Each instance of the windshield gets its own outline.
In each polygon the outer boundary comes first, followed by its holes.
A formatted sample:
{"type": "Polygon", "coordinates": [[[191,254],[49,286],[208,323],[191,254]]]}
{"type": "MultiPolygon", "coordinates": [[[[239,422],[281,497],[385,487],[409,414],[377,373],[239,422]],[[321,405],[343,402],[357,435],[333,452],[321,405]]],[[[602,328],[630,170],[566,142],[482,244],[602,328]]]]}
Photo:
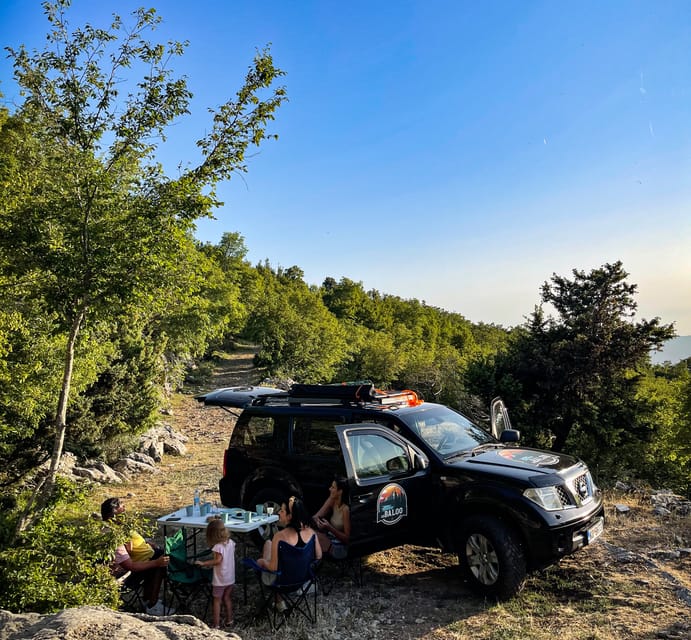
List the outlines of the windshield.
{"type": "Polygon", "coordinates": [[[443,457],[454,455],[460,452],[470,451],[479,445],[497,442],[492,435],[477,426],[461,414],[445,406],[424,404],[416,411],[400,416],[412,430],[420,436],[427,444],[431,448],[443,457]]]}

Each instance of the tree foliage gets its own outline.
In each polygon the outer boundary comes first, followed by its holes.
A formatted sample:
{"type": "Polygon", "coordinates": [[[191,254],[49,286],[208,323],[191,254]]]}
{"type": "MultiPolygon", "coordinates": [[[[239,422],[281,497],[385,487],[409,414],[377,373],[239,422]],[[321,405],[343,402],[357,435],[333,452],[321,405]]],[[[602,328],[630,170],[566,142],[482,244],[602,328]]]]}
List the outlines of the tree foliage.
{"type": "Polygon", "coordinates": [[[44,52],[8,49],[14,64],[14,75],[26,98],[15,113],[3,119],[0,184],[7,195],[0,207],[0,280],[6,308],[16,308],[28,301],[32,311],[51,318],[52,334],[60,346],[62,372],[54,417],[54,439],[51,468],[43,499],[50,493],[64,444],[70,398],[98,380],[98,372],[81,376],[80,346],[86,326],[116,325],[130,316],[145,331],[184,341],[191,354],[201,352],[209,335],[222,330],[232,314],[209,310],[215,305],[232,306],[232,293],[206,280],[200,286],[204,271],[187,263],[202,258],[193,248],[190,233],[197,218],[209,215],[216,204],[215,185],[246,169],[245,151],[272,136],[266,129],[286,95],[283,87],[270,88],[283,72],[276,68],[268,51],[258,52],[235,99],[227,101],[214,114],[210,132],[196,143],[203,153],[201,163],[170,179],[154,158],[158,140],[164,140],[168,125],[187,112],[190,95],[184,78],[175,78],[168,63],[184,52],[185,43],[154,44],[146,38],[160,21],[154,10],[137,9],[129,27],[116,15],[108,30],[87,25],[70,32],[66,15],[69,0],[43,4],[51,27],[44,52]],[[127,95],[120,94],[123,73],[143,73],[127,95]],[[195,306],[184,303],[191,298],[200,303],[195,306]]]}
{"type": "Polygon", "coordinates": [[[636,447],[626,456],[621,456],[618,461],[632,475],[645,478],[655,487],[670,487],[688,491],[691,487],[691,440],[689,436],[691,425],[691,375],[688,364],[683,362],[676,365],[658,365],[646,371],[637,390],[636,400],[642,429],[645,437],[641,447],[636,447]]]}
{"type": "Polygon", "coordinates": [[[303,282],[301,269],[295,268],[273,270],[266,264],[258,270],[261,277],[259,287],[261,292],[247,322],[246,335],[261,346],[256,361],[261,366],[265,366],[271,374],[308,382],[331,381],[337,367],[347,354],[348,346],[344,329],[324,305],[318,292],[313,291],[303,282]]]}
{"type": "Polygon", "coordinates": [[[536,308],[524,326],[513,333],[508,348],[493,358],[471,368],[471,378],[476,390],[487,396],[502,395],[516,414],[532,442],[539,445],[551,444],[557,450],[569,449],[585,455],[589,460],[606,459],[606,452],[614,452],[625,443],[644,441],[646,428],[642,423],[637,398],[642,376],[649,364],[649,352],[674,335],[673,326],[661,324],[659,319],[634,321],[636,306],[634,296],[637,286],[626,282],[627,274],[619,261],[588,272],[574,270],[572,279],[555,275],[542,286],[542,305],[536,308]],[[542,306],[550,304],[558,315],[549,317],[542,306]]]}
{"type": "Polygon", "coordinates": [[[350,345],[350,354],[338,370],[337,378],[355,380],[368,379],[382,386],[394,385],[413,388],[427,398],[458,406],[465,403],[464,374],[470,360],[478,354],[488,351],[493,353],[506,341],[507,333],[504,329],[491,325],[474,325],[461,315],[430,306],[415,299],[408,300],[373,290],[366,292],[361,284],[344,277],[338,282],[333,278],[326,278],[322,285],[322,297],[326,305],[345,327],[350,345]]]}
{"type": "Polygon", "coordinates": [[[150,529],[138,517],[129,515],[107,525],[98,518],[90,517],[88,494],[66,480],[58,478],[55,490],[30,531],[23,534],[12,544],[7,544],[6,535],[14,529],[14,524],[20,516],[23,494],[17,504],[9,505],[6,500],[0,516],[1,530],[4,539],[0,538],[0,574],[4,577],[0,584],[0,608],[16,612],[27,611],[50,613],[69,607],[86,605],[118,607],[119,601],[119,588],[110,571],[113,550],[128,539],[131,529],[146,531],[150,529]]]}

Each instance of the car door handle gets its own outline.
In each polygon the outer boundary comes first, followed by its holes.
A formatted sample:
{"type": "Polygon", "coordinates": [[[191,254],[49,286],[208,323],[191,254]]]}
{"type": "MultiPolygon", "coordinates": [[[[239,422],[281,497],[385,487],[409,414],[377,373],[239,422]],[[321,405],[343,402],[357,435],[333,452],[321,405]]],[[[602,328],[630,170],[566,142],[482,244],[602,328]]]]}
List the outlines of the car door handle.
{"type": "Polygon", "coordinates": [[[363,494],[359,495],[355,498],[358,502],[363,503],[367,501],[373,497],[374,493],[370,492],[371,493],[363,494]]]}

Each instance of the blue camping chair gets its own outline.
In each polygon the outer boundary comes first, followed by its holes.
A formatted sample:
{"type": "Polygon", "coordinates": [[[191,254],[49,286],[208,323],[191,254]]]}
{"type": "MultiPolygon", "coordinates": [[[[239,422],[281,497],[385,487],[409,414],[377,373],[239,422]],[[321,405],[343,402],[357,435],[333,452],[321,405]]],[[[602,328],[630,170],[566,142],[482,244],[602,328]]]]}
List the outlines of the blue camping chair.
{"type": "Polygon", "coordinates": [[[274,572],[262,568],[254,559],[246,558],[242,562],[254,571],[259,580],[261,600],[250,621],[255,621],[265,615],[273,631],[281,627],[294,612],[303,616],[311,623],[315,623],[317,618],[317,597],[315,549],[315,536],[302,548],[295,547],[283,541],[278,544],[278,569],[274,572]],[[273,582],[269,584],[271,576],[275,576],[273,582]]]}

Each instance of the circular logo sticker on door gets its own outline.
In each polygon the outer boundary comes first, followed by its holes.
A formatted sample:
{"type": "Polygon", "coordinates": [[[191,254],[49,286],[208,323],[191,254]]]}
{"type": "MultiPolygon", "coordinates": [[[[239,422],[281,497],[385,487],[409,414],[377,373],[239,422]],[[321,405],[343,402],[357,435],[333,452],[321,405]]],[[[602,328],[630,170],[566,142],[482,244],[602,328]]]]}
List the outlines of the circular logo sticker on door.
{"type": "Polygon", "coordinates": [[[395,483],[390,483],[383,487],[379,493],[377,501],[377,521],[387,525],[392,525],[400,521],[403,517],[407,516],[407,496],[403,487],[395,483]]]}

